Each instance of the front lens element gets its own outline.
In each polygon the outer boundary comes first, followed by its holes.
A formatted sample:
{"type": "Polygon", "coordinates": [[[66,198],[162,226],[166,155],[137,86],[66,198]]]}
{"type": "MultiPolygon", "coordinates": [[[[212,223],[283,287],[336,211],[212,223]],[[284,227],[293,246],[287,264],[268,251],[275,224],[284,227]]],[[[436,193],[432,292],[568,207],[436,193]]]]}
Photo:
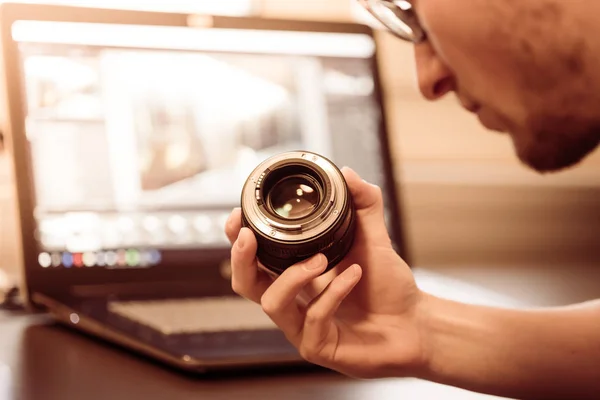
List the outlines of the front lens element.
{"type": "Polygon", "coordinates": [[[276,183],[270,191],[268,196],[268,200],[274,212],[284,219],[300,219],[308,216],[320,205],[320,192],[315,181],[307,176],[291,176],[283,179],[276,183]]]}

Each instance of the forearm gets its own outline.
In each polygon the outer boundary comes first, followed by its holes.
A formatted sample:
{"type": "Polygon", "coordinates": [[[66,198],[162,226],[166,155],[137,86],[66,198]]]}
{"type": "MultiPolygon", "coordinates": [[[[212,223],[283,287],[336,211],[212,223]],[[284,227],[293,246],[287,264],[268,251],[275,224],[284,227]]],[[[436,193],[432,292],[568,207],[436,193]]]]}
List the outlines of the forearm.
{"type": "Polygon", "coordinates": [[[422,378],[479,392],[520,399],[558,398],[597,398],[600,394],[600,303],[586,303],[578,306],[543,310],[508,310],[457,303],[426,295],[422,305],[422,332],[428,357],[428,367],[422,378]]]}

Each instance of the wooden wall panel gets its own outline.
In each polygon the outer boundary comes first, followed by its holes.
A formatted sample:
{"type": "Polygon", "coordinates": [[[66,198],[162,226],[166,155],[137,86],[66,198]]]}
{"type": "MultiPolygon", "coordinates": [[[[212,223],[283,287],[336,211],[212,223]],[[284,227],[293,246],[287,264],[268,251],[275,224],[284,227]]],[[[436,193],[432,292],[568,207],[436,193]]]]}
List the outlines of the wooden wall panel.
{"type": "Polygon", "coordinates": [[[600,218],[600,188],[520,186],[490,186],[423,184],[404,185],[403,196],[407,213],[407,225],[414,264],[427,266],[436,265],[538,265],[542,267],[567,267],[574,265],[600,265],[600,231],[598,222],[600,218]]]}
{"type": "Polygon", "coordinates": [[[347,21],[352,18],[350,4],[350,0],[262,0],[259,7],[262,16],[274,18],[309,19],[347,21]]]}

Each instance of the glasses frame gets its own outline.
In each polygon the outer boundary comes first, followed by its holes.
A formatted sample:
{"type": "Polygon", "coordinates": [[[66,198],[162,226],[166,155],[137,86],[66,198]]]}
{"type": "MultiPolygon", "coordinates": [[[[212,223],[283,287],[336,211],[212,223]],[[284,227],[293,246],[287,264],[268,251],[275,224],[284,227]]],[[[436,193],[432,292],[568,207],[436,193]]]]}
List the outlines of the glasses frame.
{"type": "Polygon", "coordinates": [[[359,4],[383,25],[390,32],[402,40],[417,44],[427,40],[427,35],[425,30],[422,26],[414,10],[411,0],[402,0],[402,4],[409,7],[403,8],[398,5],[399,0],[357,0],[359,4]],[[398,24],[391,24],[388,18],[382,16],[379,12],[380,7],[384,7],[389,10],[395,8],[406,15],[406,20],[396,16],[398,24]],[[404,25],[413,32],[411,33],[398,27],[398,25],[404,25]]]}

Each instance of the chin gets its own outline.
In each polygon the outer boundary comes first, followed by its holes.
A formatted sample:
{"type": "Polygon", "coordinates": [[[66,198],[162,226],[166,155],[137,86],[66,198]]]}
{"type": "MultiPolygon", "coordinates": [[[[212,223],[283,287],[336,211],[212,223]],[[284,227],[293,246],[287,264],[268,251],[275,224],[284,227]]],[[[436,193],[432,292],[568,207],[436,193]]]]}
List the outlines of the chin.
{"type": "Polygon", "coordinates": [[[586,139],[587,138],[579,138],[571,140],[553,140],[537,141],[521,144],[513,135],[513,140],[518,157],[528,167],[540,173],[547,173],[558,172],[575,166],[581,162],[591,153],[595,150],[599,142],[598,137],[586,139]]]}

